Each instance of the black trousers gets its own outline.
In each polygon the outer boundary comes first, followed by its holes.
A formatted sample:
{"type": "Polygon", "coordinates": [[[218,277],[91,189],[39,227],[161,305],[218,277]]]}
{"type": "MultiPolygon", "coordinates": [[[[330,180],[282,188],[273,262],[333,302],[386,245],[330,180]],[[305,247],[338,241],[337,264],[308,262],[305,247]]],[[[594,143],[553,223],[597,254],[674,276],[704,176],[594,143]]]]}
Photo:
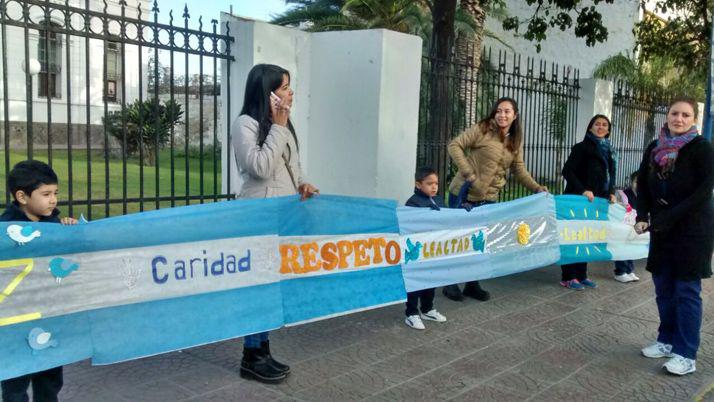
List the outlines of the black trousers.
{"type": "Polygon", "coordinates": [[[562,281],[568,281],[574,279],[581,281],[587,278],[587,263],[575,263],[571,264],[567,264],[561,265],[562,273],[562,281]]]}
{"type": "Polygon", "coordinates": [[[433,303],[435,296],[435,288],[425,289],[413,292],[408,292],[407,295],[406,311],[405,312],[406,316],[417,315],[421,312],[426,313],[433,309],[433,303]],[[421,304],[420,309],[419,308],[419,303],[421,304]]]}
{"type": "Polygon", "coordinates": [[[33,398],[33,402],[57,402],[59,393],[63,385],[63,368],[61,366],[55,368],[10,379],[4,380],[1,382],[3,402],[28,402],[29,400],[27,389],[32,382],[33,398]]]}

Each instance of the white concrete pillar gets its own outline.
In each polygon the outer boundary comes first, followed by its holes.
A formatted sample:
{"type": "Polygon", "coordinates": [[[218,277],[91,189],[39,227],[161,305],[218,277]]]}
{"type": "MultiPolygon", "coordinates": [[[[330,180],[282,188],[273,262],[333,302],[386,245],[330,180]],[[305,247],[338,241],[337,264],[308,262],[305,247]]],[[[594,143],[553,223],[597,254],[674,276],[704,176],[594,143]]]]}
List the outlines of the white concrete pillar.
{"type": "MultiPolygon", "coordinates": [[[[291,118],[295,126],[300,144],[301,161],[306,177],[324,193],[396,199],[402,202],[412,193],[416,154],[421,58],[421,41],[419,37],[383,30],[345,31],[312,33],[222,14],[220,23],[230,22],[231,33],[236,39],[230,50],[237,60],[231,64],[231,93],[221,92],[225,109],[225,94],[231,97],[231,110],[224,122],[231,123],[237,116],[242,106],[245,81],[249,70],[257,63],[276,64],[290,70],[295,97],[291,118]]],[[[238,172],[233,163],[231,177],[233,182],[238,172]]],[[[228,147],[223,146],[223,161],[228,147]]],[[[225,91],[226,80],[224,75],[222,84],[225,91]]],[[[220,132],[225,137],[225,128],[220,132]]],[[[224,167],[224,189],[226,172],[224,167]]],[[[235,189],[235,181],[230,188],[235,189]]]]}

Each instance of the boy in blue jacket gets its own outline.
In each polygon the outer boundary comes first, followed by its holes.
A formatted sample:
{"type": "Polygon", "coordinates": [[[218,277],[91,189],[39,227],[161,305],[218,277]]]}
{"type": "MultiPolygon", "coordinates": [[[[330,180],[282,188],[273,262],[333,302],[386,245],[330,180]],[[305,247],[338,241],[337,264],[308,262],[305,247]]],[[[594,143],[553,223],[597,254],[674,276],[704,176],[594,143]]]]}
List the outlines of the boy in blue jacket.
{"type": "MultiPolygon", "coordinates": [[[[29,160],[17,163],[8,175],[7,188],[14,200],[6,209],[0,217],[0,221],[14,221],[59,223],[67,225],[77,224],[77,220],[69,217],[59,218],[59,212],[57,208],[58,178],[50,166],[42,162],[34,160],[29,160]]],[[[61,366],[43,371],[1,381],[3,402],[25,402],[29,400],[27,392],[28,386],[32,383],[34,402],[56,402],[63,383],[63,371],[61,366]]]]}
{"type": "MultiPolygon", "coordinates": [[[[435,289],[431,288],[407,293],[406,314],[405,324],[414,329],[424,330],[425,326],[422,320],[426,320],[440,322],[445,322],[447,318],[433,308],[433,303],[435,296],[435,289]],[[419,309],[419,302],[421,305],[419,309]]],[[[415,184],[414,195],[407,200],[406,206],[425,208],[429,208],[433,210],[439,210],[444,207],[443,200],[437,196],[439,181],[437,173],[433,168],[427,167],[422,167],[417,169],[415,176],[415,184]]]]}

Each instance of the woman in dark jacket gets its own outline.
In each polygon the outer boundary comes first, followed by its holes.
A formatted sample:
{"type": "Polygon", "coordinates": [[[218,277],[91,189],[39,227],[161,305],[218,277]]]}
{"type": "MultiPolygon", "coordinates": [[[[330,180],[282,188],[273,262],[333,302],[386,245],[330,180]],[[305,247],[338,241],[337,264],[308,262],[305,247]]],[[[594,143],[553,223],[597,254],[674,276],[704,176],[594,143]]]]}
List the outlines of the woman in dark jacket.
{"type": "Polygon", "coordinates": [[[661,130],[659,137],[647,147],[639,170],[636,232],[650,231],[650,246],[646,269],[652,273],[660,319],[659,334],[656,342],[642,349],[642,355],[652,358],[670,357],[663,367],[672,374],[684,375],[695,371],[696,354],[700,341],[700,331],[702,316],[701,279],[710,277],[712,273],[711,266],[714,247],[714,205],[712,195],[714,188],[714,147],[698,134],[695,120],[698,113],[698,105],[693,98],[681,97],[675,99],[670,105],[665,126],[661,130]]]}
{"type": "MultiPolygon", "coordinates": [[[[615,202],[615,190],[614,186],[615,170],[615,164],[609,140],[611,123],[605,115],[595,115],[589,122],[584,140],[574,145],[562,171],[566,183],[565,194],[574,194],[586,196],[591,203],[595,197],[607,198],[611,204],[615,202]]],[[[597,284],[587,278],[587,263],[562,264],[562,276],[560,284],[565,287],[576,290],[581,290],[585,288],[596,288],[597,284]]]]}

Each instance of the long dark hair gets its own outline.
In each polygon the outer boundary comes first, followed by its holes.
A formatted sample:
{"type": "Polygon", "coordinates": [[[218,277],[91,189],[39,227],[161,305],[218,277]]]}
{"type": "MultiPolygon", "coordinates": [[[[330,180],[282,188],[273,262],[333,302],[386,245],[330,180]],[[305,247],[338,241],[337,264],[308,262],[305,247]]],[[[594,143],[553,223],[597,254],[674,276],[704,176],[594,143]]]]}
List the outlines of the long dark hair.
{"type": "Polygon", "coordinates": [[[602,114],[595,114],[591,119],[587,127],[586,131],[586,135],[592,128],[594,124],[597,119],[601,118],[606,120],[608,124],[608,132],[605,138],[609,138],[611,134],[612,130],[612,124],[609,118],[606,116],[602,114]]]}
{"type": "Polygon", "coordinates": [[[516,117],[509,129],[509,133],[505,144],[507,149],[511,152],[517,151],[521,146],[523,139],[523,134],[520,119],[520,115],[517,103],[513,98],[507,97],[502,97],[494,103],[488,116],[478,122],[478,124],[482,131],[489,131],[498,132],[498,128],[495,121],[495,117],[497,112],[498,106],[502,103],[506,102],[510,103],[514,110],[516,117]]]}
{"type": "MultiPolygon", "coordinates": [[[[282,84],[284,74],[290,79],[290,72],[276,65],[266,64],[257,64],[250,71],[247,78],[243,105],[240,115],[248,115],[259,122],[258,139],[258,144],[261,148],[266,139],[272,125],[270,103],[270,92],[278,89],[282,84]]],[[[294,128],[290,120],[288,120],[288,129],[292,132],[296,145],[298,142],[294,128]]]]}

